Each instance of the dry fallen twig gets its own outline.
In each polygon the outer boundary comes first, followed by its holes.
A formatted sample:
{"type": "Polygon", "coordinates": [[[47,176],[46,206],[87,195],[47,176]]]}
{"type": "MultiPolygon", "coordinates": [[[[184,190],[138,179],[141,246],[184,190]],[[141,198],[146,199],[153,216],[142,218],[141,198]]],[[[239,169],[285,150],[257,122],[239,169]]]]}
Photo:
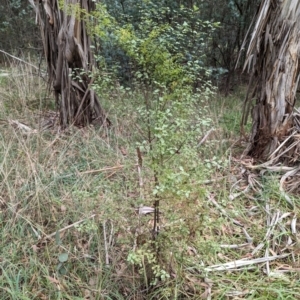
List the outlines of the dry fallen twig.
{"type": "Polygon", "coordinates": [[[212,132],[216,130],[213,128],[209,130],[201,140],[198,144],[197,147],[199,147],[203,144],[204,144],[207,139],[212,132]]]}
{"type": "Polygon", "coordinates": [[[270,256],[266,258],[267,257],[263,257],[250,260],[248,259],[243,259],[234,261],[227,263],[215,265],[205,268],[204,270],[209,272],[212,271],[225,271],[227,270],[239,268],[256,264],[264,263],[269,261],[273,261],[273,260],[285,258],[291,255],[292,254],[281,254],[283,255],[270,256]]]}
{"type": "Polygon", "coordinates": [[[104,242],[105,258],[106,266],[110,265],[109,264],[108,246],[107,243],[106,228],[106,221],[103,221],[103,230],[104,242]]]}
{"type": "Polygon", "coordinates": [[[0,52],[1,52],[6,55],[9,56],[14,59],[30,66],[39,71],[40,69],[36,66],[21,59],[20,58],[10,54],[2,50],[0,50],[0,52]]]}
{"type": "Polygon", "coordinates": [[[50,234],[51,235],[47,235],[46,238],[50,238],[54,237],[57,233],[60,233],[66,231],[66,230],[76,226],[80,224],[85,221],[95,217],[97,215],[95,214],[92,215],[88,217],[78,221],[63,228],[50,234]]]}
{"type": "Polygon", "coordinates": [[[35,129],[33,129],[26,125],[16,120],[8,120],[8,123],[15,128],[16,128],[24,133],[28,134],[29,133],[35,133],[39,132],[35,129]]]}
{"type": "Polygon", "coordinates": [[[240,223],[240,222],[231,217],[226,211],[226,210],[221,207],[216,201],[213,196],[213,195],[210,194],[208,198],[210,202],[220,210],[222,214],[231,220],[234,224],[238,226],[243,227],[244,225],[240,223]]]}
{"type": "Polygon", "coordinates": [[[294,207],[294,204],[290,197],[288,196],[283,187],[285,182],[288,177],[292,177],[296,175],[300,170],[300,166],[297,167],[285,173],[282,177],[280,181],[280,191],[284,197],[287,202],[293,207],[294,207]]]}

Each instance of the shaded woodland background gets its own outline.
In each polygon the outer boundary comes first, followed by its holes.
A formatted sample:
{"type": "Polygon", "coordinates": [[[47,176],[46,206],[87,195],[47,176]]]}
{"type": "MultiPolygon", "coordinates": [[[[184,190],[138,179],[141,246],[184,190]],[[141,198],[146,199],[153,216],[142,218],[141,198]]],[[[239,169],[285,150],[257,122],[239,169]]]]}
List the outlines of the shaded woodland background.
{"type": "MultiPolygon", "coordinates": [[[[234,73],[237,57],[247,31],[257,9],[259,1],[242,0],[230,1],[212,1],[208,2],[200,1],[110,1],[101,1],[101,5],[105,5],[108,13],[115,18],[115,26],[132,26],[140,36],[146,36],[151,22],[151,27],[167,24],[174,30],[164,37],[169,44],[174,43],[170,48],[170,52],[174,55],[181,55],[180,60],[183,65],[197,60],[197,68],[204,73],[208,72],[211,79],[228,94],[229,90],[236,85],[235,81],[240,76],[240,72],[234,73]],[[182,27],[186,19],[188,22],[186,28],[182,27]],[[148,25],[142,22],[147,19],[148,25]],[[178,36],[180,31],[182,35],[178,36]]],[[[0,28],[1,49],[15,55],[20,56],[30,53],[38,58],[43,59],[42,43],[38,28],[35,24],[35,13],[29,2],[18,0],[3,0],[0,5],[0,28]]],[[[118,44],[117,37],[113,37],[111,28],[113,25],[107,23],[107,29],[104,24],[101,33],[102,37],[97,36],[95,55],[101,56],[101,61],[97,61],[100,69],[104,67],[109,71],[113,70],[122,84],[131,84],[139,68],[118,44]]],[[[243,59],[239,61],[239,66],[243,66],[243,59]]],[[[1,61],[5,61],[3,55],[0,53],[1,61]]],[[[104,20],[108,21],[108,16],[102,16],[104,20]]]]}

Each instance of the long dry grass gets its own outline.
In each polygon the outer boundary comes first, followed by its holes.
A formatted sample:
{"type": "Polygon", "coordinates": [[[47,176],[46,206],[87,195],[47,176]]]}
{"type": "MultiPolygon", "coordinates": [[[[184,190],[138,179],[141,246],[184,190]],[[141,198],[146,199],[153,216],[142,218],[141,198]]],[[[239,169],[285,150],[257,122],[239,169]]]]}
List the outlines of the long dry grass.
{"type": "Polygon", "coordinates": [[[141,175],[137,169],[137,159],[135,142],[140,137],[135,125],[134,105],[137,100],[115,89],[108,98],[103,100],[113,124],[111,128],[70,128],[63,132],[59,131],[51,97],[48,93],[44,81],[29,68],[20,65],[11,68],[12,75],[1,80],[0,91],[0,208],[0,299],[7,299],[299,299],[299,278],[297,229],[298,202],[294,197],[295,206],[292,210],[279,191],[277,174],[259,174],[245,169],[237,154],[245,146],[238,143],[238,123],[241,105],[240,92],[225,99],[220,94],[211,100],[211,115],[216,129],[199,148],[198,155],[185,163],[194,167],[189,180],[183,184],[191,191],[188,198],[171,192],[161,201],[161,230],[154,246],[152,240],[153,215],[138,215],[138,208],[142,205],[151,207],[155,198],[150,191],[153,184],[151,168],[147,165],[147,156],[141,175]],[[144,184],[142,196],[140,182],[142,175],[144,184]]]}

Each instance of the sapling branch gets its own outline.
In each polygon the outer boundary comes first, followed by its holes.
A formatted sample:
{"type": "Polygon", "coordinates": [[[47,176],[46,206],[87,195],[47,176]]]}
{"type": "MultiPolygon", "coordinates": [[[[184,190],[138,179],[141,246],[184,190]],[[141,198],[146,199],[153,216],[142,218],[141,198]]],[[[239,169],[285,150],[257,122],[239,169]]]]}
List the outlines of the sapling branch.
{"type": "Polygon", "coordinates": [[[139,147],[136,148],[138,161],[137,167],[139,179],[140,194],[140,198],[143,199],[144,199],[143,186],[144,186],[142,174],[142,169],[143,161],[140,149],[139,147]]]}

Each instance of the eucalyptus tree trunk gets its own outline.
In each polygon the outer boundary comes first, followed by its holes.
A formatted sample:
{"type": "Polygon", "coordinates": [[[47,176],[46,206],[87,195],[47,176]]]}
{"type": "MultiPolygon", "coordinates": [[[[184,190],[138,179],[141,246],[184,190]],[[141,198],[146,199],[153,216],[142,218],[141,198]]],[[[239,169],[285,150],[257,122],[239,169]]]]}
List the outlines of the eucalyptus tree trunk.
{"type": "MultiPolygon", "coordinates": [[[[293,128],[297,127],[294,122],[293,111],[294,108],[299,77],[300,35],[300,0],[262,0],[246,56],[245,68],[252,71],[251,81],[245,102],[243,121],[245,123],[251,104],[251,100],[255,98],[255,103],[252,109],[252,129],[250,138],[250,142],[245,152],[250,155],[264,160],[270,159],[274,159],[278,153],[278,148],[289,136],[293,134],[293,128]]],[[[288,155],[291,157],[294,153],[299,152],[299,142],[294,149],[289,149],[288,155]]]]}
{"type": "Polygon", "coordinates": [[[92,84],[90,75],[94,64],[91,49],[91,40],[87,32],[87,25],[84,20],[85,11],[89,12],[94,9],[95,2],[91,0],[28,0],[34,6],[36,13],[36,20],[40,28],[47,65],[50,85],[53,89],[58,107],[60,112],[60,120],[63,128],[70,124],[81,125],[87,125],[96,120],[104,124],[107,120],[101,108],[98,97],[90,86],[92,84]]]}

